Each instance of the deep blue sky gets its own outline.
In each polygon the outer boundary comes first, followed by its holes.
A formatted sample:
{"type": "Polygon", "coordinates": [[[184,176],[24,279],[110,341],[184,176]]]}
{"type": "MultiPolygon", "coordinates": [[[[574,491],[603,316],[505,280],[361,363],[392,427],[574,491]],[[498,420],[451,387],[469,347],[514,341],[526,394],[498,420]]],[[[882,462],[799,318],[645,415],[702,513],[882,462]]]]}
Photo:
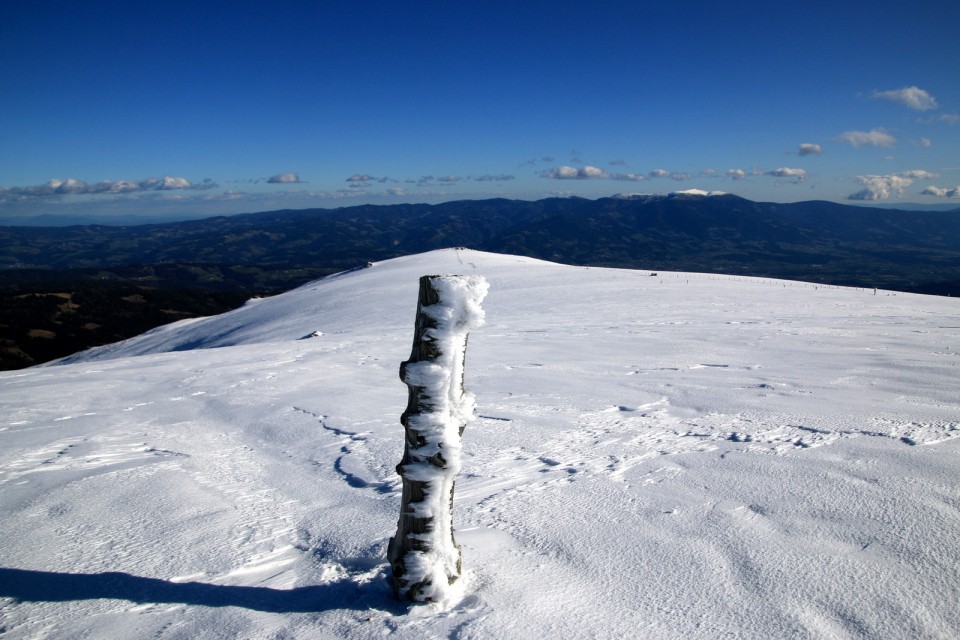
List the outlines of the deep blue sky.
{"type": "Polygon", "coordinates": [[[696,188],[731,192],[756,200],[798,200],[947,202],[960,180],[960,2],[767,2],[415,2],[109,3],[21,2],[5,7],[0,18],[0,216],[40,213],[229,213],[270,209],[504,196],[530,199],[563,193],[594,197],[622,192],[663,192],[696,188]]]}

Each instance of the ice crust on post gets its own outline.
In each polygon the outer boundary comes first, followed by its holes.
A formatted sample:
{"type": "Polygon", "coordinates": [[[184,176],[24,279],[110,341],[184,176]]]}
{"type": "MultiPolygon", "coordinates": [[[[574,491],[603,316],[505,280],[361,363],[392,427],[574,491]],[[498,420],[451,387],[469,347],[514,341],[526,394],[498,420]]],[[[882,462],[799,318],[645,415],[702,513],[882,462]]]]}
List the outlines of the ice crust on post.
{"type": "Polygon", "coordinates": [[[409,403],[401,419],[406,429],[404,457],[396,469],[403,479],[403,499],[397,533],[390,543],[388,553],[393,571],[393,581],[399,597],[418,602],[442,602],[450,598],[461,573],[461,553],[453,535],[452,508],[455,477],[461,467],[461,438],[465,425],[474,418],[475,402],[473,394],[466,390],[463,383],[468,332],[483,325],[484,315],[481,304],[488,291],[488,284],[482,276],[441,275],[421,277],[416,330],[410,359],[401,364],[400,376],[409,387],[409,403]]]}

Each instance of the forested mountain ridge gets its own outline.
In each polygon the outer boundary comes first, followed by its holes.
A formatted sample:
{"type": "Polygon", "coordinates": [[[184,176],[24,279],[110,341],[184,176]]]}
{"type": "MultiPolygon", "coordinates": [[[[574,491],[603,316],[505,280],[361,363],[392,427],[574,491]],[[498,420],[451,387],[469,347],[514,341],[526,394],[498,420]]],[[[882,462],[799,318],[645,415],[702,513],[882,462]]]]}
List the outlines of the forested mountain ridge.
{"type": "Polygon", "coordinates": [[[597,198],[551,198],[535,201],[497,199],[425,204],[365,205],[335,209],[286,210],[138,226],[0,227],[0,287],[4,310],[0,322],[5,347],[23,354],[2,363],[5,367],[24,366],[82,348],[127,337],[164,321],[225,311],[250,296],[277,293],[312,279],[375,261],[452,246],[528,256],[572,264],[749,275],[942,294],[960,295],[960,216],[956,212],[874,209],[817,201],[786,204],[752,202],[734,195],[661,194],[597,198]]]}

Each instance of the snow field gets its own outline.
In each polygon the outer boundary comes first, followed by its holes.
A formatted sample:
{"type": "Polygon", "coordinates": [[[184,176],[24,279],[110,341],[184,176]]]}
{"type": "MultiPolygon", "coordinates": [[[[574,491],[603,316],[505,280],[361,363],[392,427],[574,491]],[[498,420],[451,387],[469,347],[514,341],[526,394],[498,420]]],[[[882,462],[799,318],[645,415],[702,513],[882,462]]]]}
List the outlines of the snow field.
{"type": "Polygon", "coordinates": [[[230,638],[551,638],[614,637],[943,638],[960,635],[960,552],[954,543],[960,533],[960,392],[960,300],[718,276],[579,268],[468,251],[446,250],[377,264],[212,318],[182,323],[70,359],[70,364],[0,374],[0,623],[5,637],[230,638]],[[446,607],[401,605],[388,584],[385,549],[397,523],[405,389],[396,372],[410,350],[418,276],[429,273],[478,274],[489,280],[485,326],[470,334],[465,384],[475,395],[478,417],[466,430],[452,516],[465,570],[462,599],[446,607]]]}

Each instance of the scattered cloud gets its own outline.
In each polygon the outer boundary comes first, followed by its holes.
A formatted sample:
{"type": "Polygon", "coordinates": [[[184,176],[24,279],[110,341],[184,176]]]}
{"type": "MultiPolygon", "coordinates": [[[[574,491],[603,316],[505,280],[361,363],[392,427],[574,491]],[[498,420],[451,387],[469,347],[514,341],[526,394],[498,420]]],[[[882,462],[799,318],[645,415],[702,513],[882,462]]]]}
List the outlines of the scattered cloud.
{"type": "Polygon", "coordinates": [[[900,197],[906,188],[913,184],[913,179],[900,175],[867,175],[855,177],[855,181],[865,187],[861,190],[848,196],[848,200],[874,201],[888,199],[893,195],[900,197]]]}
{"type": "Polygon", "coordinates": [[[181,177],[177,177],[165,176],[156,187],[157,189],[166,190],[175,190],[188,189],[192,187],[192,185],[189,180],[181,177]]]}
{"type": "Polygon", "coordinates": [[[651,178],[668,178],[679,181],[689,180],[693,177],[691,174],[683,172],[673,172],[660,168],[649,171],[647,175],[651,178]]]}
{"type": "Polygon", "coordinates": [[[951,125],[956,125],[954,124],[960,123],[960,114],[940,114],[937,119],[946,122],[951,125]]]}
{"type": "Polygon", "coordinates": [[[918,141],[918,145],[921,147],[925,148],[929,148],[932,146],[932,142],[929,138],[923,137],[918,141]]]}
{"type": "Polygon", "coordinates": [[[554,163],[554,157],[547,155],[543,155],[543,156],[532,158],[523,162],[518,166],[523,167],[533,167],[540,163],[554,163]]]}
{"type": "Polygon", "coordinates": [[[589,165],[579,168],[567,165],[563,165],[549,170],[542,175],[547,178],[564,180],[567,179],[596,179],[609,178],[609,174],[601,168],[589,165]]]}
{"type": "Polygon", "coordinates": [[[298,184],[302,182],[298,174],[294,173],[281,173],[270,177],[267,181],[268,183],[277,184],[298,184]]]}
{"type": "Polygon", "coordinates": [[[610,167],[611,166],[620,166],[624,167],[628,166],[627,162],[625,160],[621,159],[617,159],[609,162],[610,167]]]}
{"type": "Polygon", "coordinates": [[[927,180],[940,177],[939,174],[923,170],[910,170],[912,171],[901,172],[895,175],[900,177],[915,180],[927,180]]]}
{"type": "Polygon", "coordinates": [[[474,178],[475,181],[480,182],[503,181],[507,181],[516,179],[514,175],[506,174],[502,174],[494,175],[486,174],[478,177],[474,178]]]}
{"type": "Polygon", "coordinates": [[[373,176],[366,174],[354,174],[349,177],[345,180],[353,186],[367,186],[370,182],[378,180],[373,176]]]}
{"type": "Polygon", "coordinates": [[[730,169],[726,171],[726,175],[734,180],[740,180],[745,178],[747,174],[745,170],[741,169],[730,169]]]}
{"type": "Polygon", "coordinates": [[[766,172],[765,175],[781,178],[792,178],[798,181],[802,181],[807,175],[807,171],[801,168],[782,167],[766,172]]]}
{"type": "Polygon", "coordinates": [[[537,158],[533,158],[522,162],[517,166],[522,167],[532,167],[537,165],[540,159],[537,158]]]}
{"type": "Polygon", "coordinates": [[[823,148],[818,144],[808,143],[804,143],[799,145],[798,149],[797,154],[801,156],[815,155],[819,155],[823,153],[823,148]]]}
{"type": "Polygon", "coordinates": [[[921,195],[929,195],[941,198],[956,199],[960,199],[960,186],[955,187],[950,189],[937,187],[932,185],[925,188],[921,193],[921,195]]]}
{"type": "Polygon", "coordinates": [[[423,176],[416,180],[410,179],[403,181],[407,184],[414,184],[419,187],[438,186],[444,187],[450,185],[455,184],[465,179],[460,176],[449,175],[443,176],[435,176],[431,174],[423,176]]]}
{"type": "MultiPolygon", "coordinates": [[[[869,175],[856,177],[855,181],[864,186],[862,190],[847,197],[851,200],[886,200],[893,196],[899,196],[903,195],[904,190],[918,180],[929,180],[939,177],[939,174],[924,170],[917,169],[888,175],[869,175]]],[[[933,189],[937,187],[928,187],[933,189]]],[[[936,195],[932,193],[927,195],[936,195]]]]}
{"type": "Polygon", "coordinates": [[[883,148],[887,148],[891,147],[896,143],[896,139],[882,128],[875,128],[868,132],[860,131],[847,131],[838,136],[839,140],[856,148],[863,146],[873,146],[883,148]]]}
{"type": "Polygon", "coordinates": [[[589,165],[580,168],[564,165],[549,170],[541,174],[543,177],[562,180],[576,180],[601,179],[619,181],[637,182],[645,180],[645,176],[633,173],[610,173],[601,168],[589,165]]]}
{"type": "Polygon", "coordinates": [[[129,194],[145,192],[189,190],[201,191],[219,187],[209,178],[195,184],[183,177],[165,176],[161,178],[152,177],[137,181],[125,180],[105,180],[91,184],[74,178],[62,179],[53,179],[42,185],[20,187],[0,188],[0,198],[7,200],[19,200],[33,197],[115,194],[129,194]]]}
{"type": "Polygon", "coordinates": [[[894,90],[882,91],[875,91],[872,98],[887,100],[900,103],[914,110],[923,111],[937,109],[939,106],[935,98],[926,91],[915,86],[912,86],[894,90]]]}

